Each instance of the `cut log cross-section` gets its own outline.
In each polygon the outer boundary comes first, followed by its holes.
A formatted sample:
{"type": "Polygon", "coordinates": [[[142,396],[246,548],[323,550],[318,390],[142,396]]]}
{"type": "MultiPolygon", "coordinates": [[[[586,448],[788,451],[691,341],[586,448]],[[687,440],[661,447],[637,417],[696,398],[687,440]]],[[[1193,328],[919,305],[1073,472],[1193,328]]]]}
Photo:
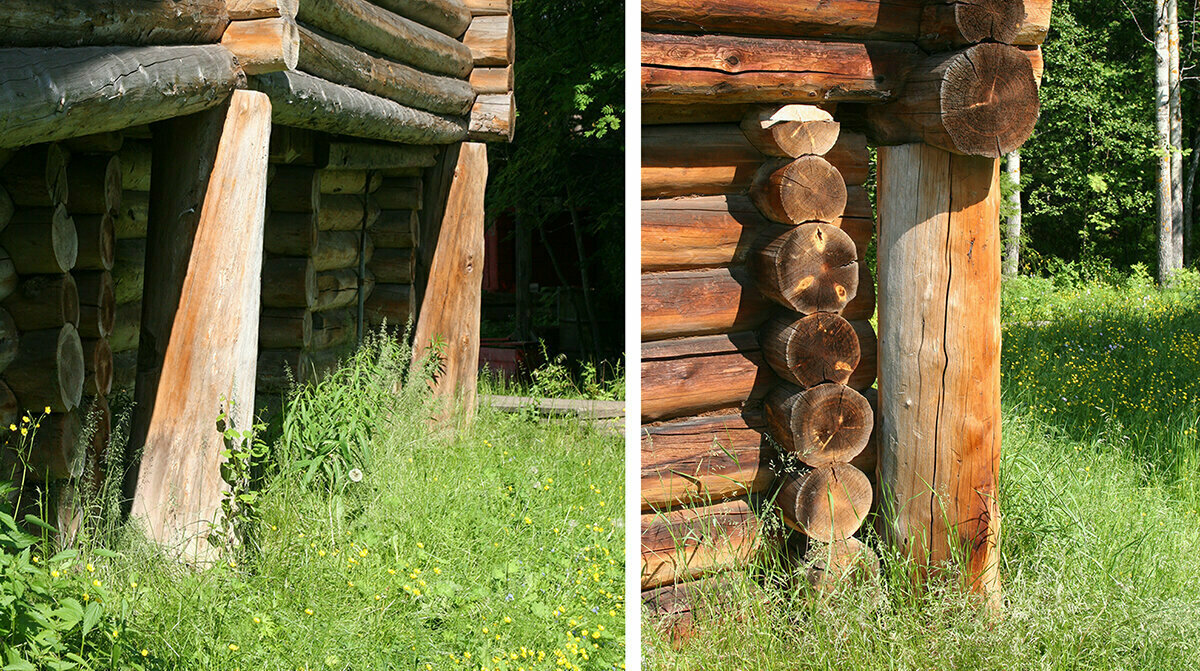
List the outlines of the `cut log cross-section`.
{"type": "Polygon", "coordinates": [[[765,155],[794,158],[803,155],[825,155],[839,138],[840,124],[834,120],[829,112],[816,106],[792,104],[781,106],[757,106],[741,121],[741,128],[748,140],[765,155]]]}
{"type": "Polygon", "coordinates": [[[805,390],[785,384],[772,389],[766,400],[766,417],[772,434],[778,444],[809,466],[818,467],[849,461],[862,451],[867,444],[874,426],[874,414],[867,400],[859,393],[843,385],[827,383],[805,390]]]}
{"type": "Polygon", "coordinates": [[[300,36],[295,22],[288,18],[277,17],[232,22],[222,36],[221,44],[235,55],[244,72],[251,75],[294,69],[298,62],[300,47],[300,36]]]}
{"type": "Polygon", "coordinates": [[[764,235],[767,241],[755,255],[754,269],[759,289],[768,297],[787,308],[803,314],[841,311],[856,294],[859,277],[856,247],[846,232],[828,224],[812,223],[778,231],[769,229],[764,235]]]}
{"type": "Polygon", "coordinates": [[[760,341],[767,361],[781,378],[803,387],[813,387],[825,382],[846,384],[859,364],[861,355],[859,340],[854,327],[839,315],[823,312],[805,316],[779,316],[767,322],[760,335],[760,341]]]}
{"type": "Polygon", "coordinates": [[[210,560],[215,548],[206,541],[222,498],[221,455],[226,439],[221,429],[249,430],[253,421],[271,108],[268,98],[259,92],[237,91],[226,104],[210,112],[170,121],[156,131],[148,245],[147,278],[131,443],[143,449],[131,514],[142,523],[150,538],[189,561],[210,560]]]}
{"type": "Polygon", "coordinates": [[[845,463],[837,463],[818,468],[798,476],[791,476],[785,482],[776,500],[785,522],[791,527],[820,542],[828,543],[849,538],[860,528],[871,507],[872,489],[867,477],[855,467],[845,463]]]}
{"type": "Polygon", "coordinates": [[[47,406],[54,412],[66,412],[77,408],[82,398],[85,376],[85,365],[81,340],[75,327],[69,323],[59,328],[31,331],[21,334],[19,347],[20,355],[4,369],[4,377],[23,407],[33,412],[39,412],[47,406]]]}
{"type": "Polygon", "coordinates": [[[750,197],[766,217],[774,221],[787,224],[797,224],[814,221],[832,222],[841,217],[847,204],[847,191],[845,182],[840,172],[826,159],[816,156],[804,156],[796,159],[777,159],[764,163],[758,170],[750,188],[750,197]]]}

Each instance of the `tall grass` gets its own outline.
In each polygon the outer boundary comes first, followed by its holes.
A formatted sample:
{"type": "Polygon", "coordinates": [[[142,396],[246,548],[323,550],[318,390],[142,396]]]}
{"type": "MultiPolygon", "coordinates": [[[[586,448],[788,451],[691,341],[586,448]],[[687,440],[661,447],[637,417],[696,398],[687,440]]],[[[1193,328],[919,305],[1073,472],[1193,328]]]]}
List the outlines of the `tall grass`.
{"type": "Polygon", "coordinates": [[[773,587],[778,581],[748,574],[736,576],[737,608],[716,608],[698,617],[695,636],[675,648],[650,622],[643,628],[648,669],[1185,669],[1200,668],[1200,523],[1195,483],[1200,474],[1200,443],[1196,438],[1200,376],[1200,287],[1185,278],[1173,291],[1161,292],[1137,275],[1119,284],[1088,283],[1059,286],[1038,279],[1006,283],[1004,299],[1003,399],[1004,433],[1001,478],[1003,615],[995,620],[949,584],[934,583],[928,591],[915,590],[904,577],[910,566],[881,547],[885,568],[881,577],[822,599],[802,589],[773,587]]]}

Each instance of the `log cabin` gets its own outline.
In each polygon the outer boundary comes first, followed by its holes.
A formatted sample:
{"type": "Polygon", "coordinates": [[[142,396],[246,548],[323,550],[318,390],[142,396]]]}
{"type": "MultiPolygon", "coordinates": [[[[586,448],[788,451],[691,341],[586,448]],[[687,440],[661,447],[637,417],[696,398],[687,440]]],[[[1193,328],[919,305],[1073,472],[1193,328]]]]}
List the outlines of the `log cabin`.
{"type": "Polygon", "coordinates": [[[62,0],[11,3],[0,18],[0,421],[4,426],[49,412],[28,455],[4,454],[4,465],[43,481],[101,477],[111,423],[108,396],[125,392],[134,402],[129,448],[140,456],[125,484],[135,521],[170,554],[191,562],[208,561],[213,551],[205,540],[225,490],[220,472],[225,436],[217,426],[249,430],[258,410],[277,402],[291,382],[316,378],[372,330],[412,325],[417,357],[438,338],[447,344],[434,392],[472,408],[478,347],[488,143],[511,141],[514,129],[512,2],[501,0],[62,0]]]}

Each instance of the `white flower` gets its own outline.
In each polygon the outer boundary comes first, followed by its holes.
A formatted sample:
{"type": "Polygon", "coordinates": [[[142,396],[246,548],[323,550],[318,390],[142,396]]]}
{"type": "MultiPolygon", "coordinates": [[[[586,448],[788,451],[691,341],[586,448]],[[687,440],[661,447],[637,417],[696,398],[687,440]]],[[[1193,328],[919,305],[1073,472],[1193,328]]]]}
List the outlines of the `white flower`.
{"type": "Polygon", "coordinates": [[[357,468],[349,470],[348,476],[351,481],[356,483],[361,481],[363,478],[363,474],[361,470],[357,468]]]}

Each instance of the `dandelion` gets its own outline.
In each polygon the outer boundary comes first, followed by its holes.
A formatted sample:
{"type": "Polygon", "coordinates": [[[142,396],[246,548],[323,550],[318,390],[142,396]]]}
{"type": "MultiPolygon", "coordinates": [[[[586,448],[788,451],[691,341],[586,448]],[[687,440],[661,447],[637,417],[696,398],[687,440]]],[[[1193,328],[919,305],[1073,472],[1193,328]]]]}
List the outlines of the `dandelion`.
{"type": "Polygon", "coordinates": [[[362,481],[363,477],[363,473],[359,468],[354,468],[349,471],[348,476],[351,481],[357,483],[362,481]]]}
{"type": "Polygon", "coordinates": [[[229,650],[235,652],[239,650],[239,646],[236,644],[230,643],[228,646],[229,650]]]}
{"type": "Polygon", "coordinates": [[[306,608],[304,612],[308,615],[310,615],[310,616],[314,614],[314,611],[310,608],[306,608]]]}

